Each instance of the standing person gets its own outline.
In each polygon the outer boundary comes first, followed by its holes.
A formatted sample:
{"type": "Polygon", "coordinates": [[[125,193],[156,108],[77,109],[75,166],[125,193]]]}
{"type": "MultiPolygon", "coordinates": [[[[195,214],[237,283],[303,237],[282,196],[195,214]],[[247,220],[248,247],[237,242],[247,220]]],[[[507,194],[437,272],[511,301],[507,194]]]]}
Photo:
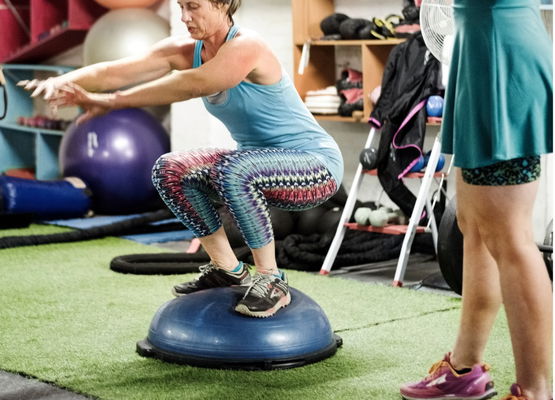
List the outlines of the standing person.
{"type": "Polygon", "coordinates": [[[458,224],[464,236],[464,276],[461,319],[457,338],[452,351],[432,367],[428,376],[419,382],[402,385],[400,394],[406,399],[489,399],[496,393],[483,356],[487,340],[499,309],[503,302],[508,321],[516,370],[516,382],[504,400],[551,400],[552,348],[552,290],[546,269],[533,237],[532,212],[537,192],[540,173],[540,155],[552,152],[553,145],[552,60],[552,46],[541,20],[538,0],[454,0],[455,40],[447,89],[442,131],[443,151],[454,155],[457,168],[456,187],[458,224]]]}
{"type": "Polygon", "coordinates": [[[85,109],[78,123],[114,109],[160,105],[201,97],[208,111],[223,122],[238,145],[238,150],[210,149],[168,153],[160,157],[153,169],[153,182],[166,204],[175,214],[200,240],[210,259],[210,264],[202,266],[199,278],[174,286],[173,293],[178,296],[213,287],[244,285],[249,287],[236,307],[236,311],[253,317],[269,317],[291,301],[286,274],[277,267],[274,241],[268,206],[274,206],[290,210],[305,210],[323,203],[338,190],[343,174],[343,160],[337,144],[318,124],[303,103],[290,79],[269,47],[257,34],[234,25],[233,14],[240,5],[240,0],[177,0],[191,38],[170,37],[155,45],[147,54],[93,65],[44,81],[25,81],[20,84],[33,92],[32,96],[43,95],[53,107],[77,105],[85,109]],[[252,278],[246,265],[237,259],[228,241],[218,213],[211,200],[222,198],[252,252],[257,274],[252,278]],[[136,86],[113,93],[103,93],[136,84],[136,86]]]}

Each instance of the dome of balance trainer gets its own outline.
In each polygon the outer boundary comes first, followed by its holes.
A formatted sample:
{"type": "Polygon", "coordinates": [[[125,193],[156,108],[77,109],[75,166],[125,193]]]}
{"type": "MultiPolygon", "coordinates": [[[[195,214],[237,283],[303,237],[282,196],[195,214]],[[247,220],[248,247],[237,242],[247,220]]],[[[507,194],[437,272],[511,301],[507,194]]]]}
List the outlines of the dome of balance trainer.
{"type": "Polygon", "coordinates": [[[147,338],[137,343],[137,351],[141,356],[158,358],[166,361],[215,368],[265,369],[292,368],[318,361],[333,355],[342,342],[341,338],[334,334],[327,318],[320,306],[309,297],[296,289],[291,288],[292,303],[271,317],[262,319],[245,316],[236,312],[234,308],[246,289],[242,287],[229,287],[204,290],[174,299],[162,305],[153,318],[149,329],[147,338]]]}

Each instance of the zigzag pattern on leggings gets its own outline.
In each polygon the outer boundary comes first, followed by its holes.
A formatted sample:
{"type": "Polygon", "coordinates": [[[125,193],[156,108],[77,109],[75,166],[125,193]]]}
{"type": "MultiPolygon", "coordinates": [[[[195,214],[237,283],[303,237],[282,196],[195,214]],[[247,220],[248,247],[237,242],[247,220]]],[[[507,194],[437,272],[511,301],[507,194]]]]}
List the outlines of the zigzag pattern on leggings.
{"type": "Polygon", "coordinates": [[[198,237],[203,237],[215,232],[221,225],[221,219],[211,199],[217,199],[219,196],[210,178],[210,170],[221,157],[232,151],[228,150],[213,150],[208,151],[173,152],[165,154],[158,159],[153,168],[152,180],[162,199],[179,220],[198,237]]]}
{"type": "Polygon", "coordinates": [[[167,205],[185,225],[199,237],[205,236],[214,232],[221,226],[220,218],[211,201],[216,196],[224,201],[249,247],[258,248],[267,244],[274,238],[268,209],[269,205],[288,210],[303,210],[313,208],[330,198],[337,191],[337,184],[324,164],[309,152],[281,149],[257,149],[240,151],[218,150],[208,150],[183,153],[172,153],[162,156],[154,168],[153,181],[167,205]]]}

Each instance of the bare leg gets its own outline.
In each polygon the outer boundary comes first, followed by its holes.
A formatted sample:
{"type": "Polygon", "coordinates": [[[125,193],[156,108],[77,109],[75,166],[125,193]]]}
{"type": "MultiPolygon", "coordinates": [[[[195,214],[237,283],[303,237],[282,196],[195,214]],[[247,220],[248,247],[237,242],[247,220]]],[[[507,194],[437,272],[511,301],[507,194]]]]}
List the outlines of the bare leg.
{"type": "Polygon", "coordinates": [[[278,270],[275,254],[275,242],[273,239],[271,242],[264,246],[257,249],[251,249],[253,256],[256,269],[258,273],[272,274],[276,274],[278,270]]]}
{"type": "MultiPolygon", "coordinates": [[[[211,262],[220,268],[228,270],[232,270],[240,263],[235,255],[230,245],[223,226],[213,234],[199,238],[203,247],[210,257],[211,262]]],[[[269,244],[257,249],[251,249],[253,256],[257,272],[268,274],[275,274],[278,270],[275,254],[275,241],[272,240],[269,244]]]]}
{"type": "Polygon", "coordinates": [[[235,255],[230,245],[223,226],[217,230],[217,231],[210,235],[199,238],[203,247],[208,254],[212,263],[220,268],[228,270],[233,270],[239,263],[239,261],[235,255]]]}
{"type": "Polygon", "coordinates": [[[543,400],[550,399],[550,383],[552,359],[552,293],[547,272],[541,256],[533,239],[532,212],[538,185],[538,181],[526,184],[510,186],[475,186],[461,183],[466,202],[472,210],[473,215],[471,225],[477,227],[481,238],[498,265],[503,300],[509,324],[516,369],[516,379],[523,389],[525,395],[534,400],[543,400]]]}
{"type": "Polygon", "coordinates": [[[458,224],[464,236],[463,264],[464,278],[461,317],[457,339],[451,357],[451,362],[455,369],[468,368],[483,361],[483,355],[490,332],[501,304],[501,291],[497,266],[495,261],[483,242],[473,217],[472,200],[467,190],[469,185],[464,184],[459,170],[457,168],[457,218],[458,224]]]}

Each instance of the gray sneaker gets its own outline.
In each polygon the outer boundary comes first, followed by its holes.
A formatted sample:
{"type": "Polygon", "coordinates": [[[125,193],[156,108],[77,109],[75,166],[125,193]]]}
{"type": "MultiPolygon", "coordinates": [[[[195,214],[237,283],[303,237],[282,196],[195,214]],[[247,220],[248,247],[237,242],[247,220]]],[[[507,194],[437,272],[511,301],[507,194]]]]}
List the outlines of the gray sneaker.
{"type": "Polygon", "coordinates": [[[233,272],[222,269],[211,263],[199,267],[201,273],[197,278],[192,281],[182,283],[174,286],[171,292],[177,297],[189,294],[198,291],[218,287],[224,287],[238,285],[247,285],[251,284],[252,279],[248,269],[249,265],[244,263],[239,272],[233,272]]]}
{"type": "Polygon", "coordinates": [[[247,290],[244,296],[239,302],[235,308],[236,312],[249,316],[263,318],[269,317],[275,314],[280,308],[285,307],[291,302],[291,298],[288,286],[287,277],[282,270],[283,280],[271,274],[256,274],[250,286],[247,290]]]}

